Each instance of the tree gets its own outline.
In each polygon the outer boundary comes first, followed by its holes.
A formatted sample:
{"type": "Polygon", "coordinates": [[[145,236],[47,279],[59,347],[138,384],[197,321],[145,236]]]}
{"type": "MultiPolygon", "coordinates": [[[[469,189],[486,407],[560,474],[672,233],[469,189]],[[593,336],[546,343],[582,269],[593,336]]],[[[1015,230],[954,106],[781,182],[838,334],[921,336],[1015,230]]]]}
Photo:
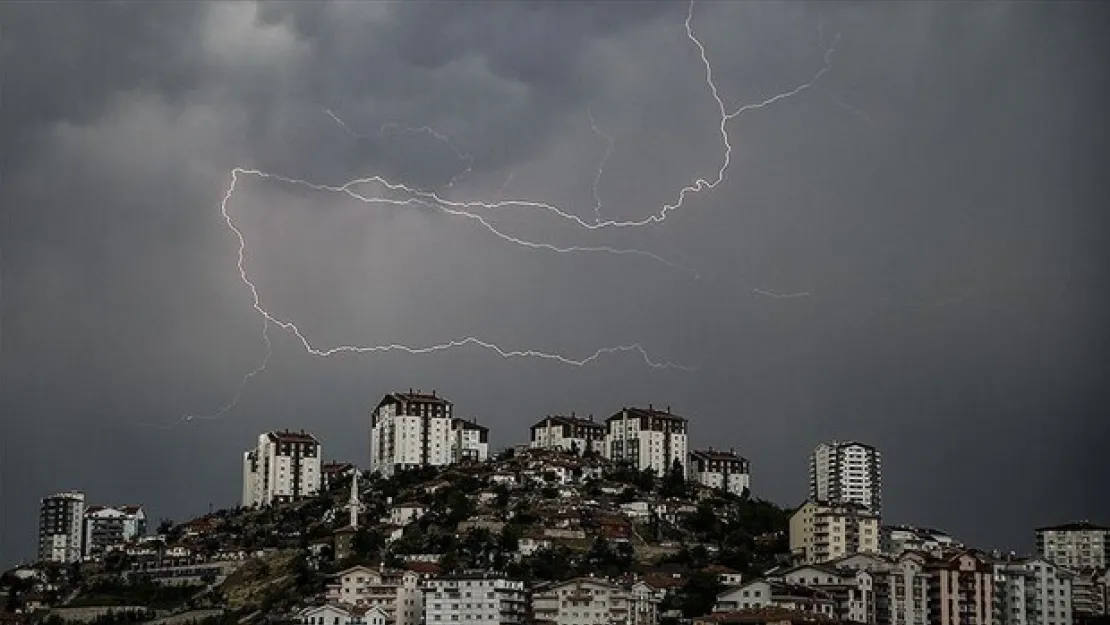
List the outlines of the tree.
{"type": "Polygon", "coordinates": [[[173,520],[169,518],[162,518],[159,523],[157,529],[157,533],[163,535],[167,534],[171,531],[175,524],[173,520]]]}
{"type": "Polygon", "coordinates": [[[570,453],[576,456],[580,455],[580,450],[577,441],[572,441],[570,448],[570,453]]]}
{"type": "Polygon", "coordinates": [[[690,576],[683,590],[682,597],[680,603],[683,614],[687,617],[694,617],[710,613],[718,595],[724,588],[715,574],[702,571],[697,571],[690,576]]]}
{"type": "Polygon", "coordinates": [[[687,493],[684,468],[682,462],[677,458],[675,458],[670,469],[664,477],[662,481],[660,493],[663,497],[685,497],[687,493]]]}

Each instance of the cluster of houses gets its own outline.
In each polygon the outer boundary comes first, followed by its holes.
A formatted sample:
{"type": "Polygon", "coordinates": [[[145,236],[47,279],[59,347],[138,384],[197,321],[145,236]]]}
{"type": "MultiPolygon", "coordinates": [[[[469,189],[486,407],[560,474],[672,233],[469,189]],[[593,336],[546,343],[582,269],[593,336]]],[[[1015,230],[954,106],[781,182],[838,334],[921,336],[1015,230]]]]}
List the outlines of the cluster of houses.
{"type": "MultiPolygon", "coordinates": [[[[789,518],[789,547],[778,567],[750,579],[723,567],[710,568],[722,587],[711,612],[694,623],[853,622],[881,625],[1066,625],[1110,611],[1107,564],[1110,529],[1085,522],[1037,529],[1037,557],[1023,558],[968,549],[943,531],[882,524],[882,456],[876,448],[857,441],[833,441],[819,444],[809,457],[809,496],[789,518]]],[[[698,490],[745,494],[751,486],[748,461],[733,451],[688,449],[689,420],[665,409],[624,407],[602,421],[574,414],[545,416],[530,427],[529,442],[491,460],[488,428],[456,414],[452,403],[436,393],[412,390],[387,394],[370,414],[370,472],[387,477],[415,467],[451,467],[451,475],[479,477],[483,486],[469,493],[475,512],[454,529],[460,534],[476,527],[499,533],[522,497],[542,522],[528,529],[517,543],[517,560],[571,541],[600,539],[614,543],[648,544],[635,528],[649,519],[675,525],[698,508],[692,501],[643,492],[605,480],[607,470],[620,466],[661,476],[677,472],[698,490]]],[[[668,593],[681,592],[690,572],[666,567],[642,567],[616,578],[594,576],[530,585],[493,573],[443,574],[439,554],[400,553],[405,567],[356,566],[336,574],[326,593],[291,617],[305,625],[427,625],[459,622],[564,625],[651,625],[668,616],[661,608],[668,593]]],[[[249,549],[224,538],[219,515],[209,515],[179,526],[175,544],[167,544],[165,536],[145,537],[145,516],[138,506],[85,508],[82,493],[61,493],[42,501],[39,559],[49,562],[96,561],[115,550],[127,554],[131,573],[165,584],[210,584],[222,580],[245,561],[279,547],[301,544],[301,528],[277,526],[270,537],[276,544],[249,549]]],[[[427,513],[426,497],[411,493],[397,500],[371,502],[384,513],[369,519],[356,465],[323,461],[322,443],[309,432],[284,430],[263,433],[243,456],[243,506],[263,511],[314,498],[349,480],[347,503],[327,510],[322,521],[331,529],[343,523],[326,541],[310,544],[310,557],[319,559],[329,545],[335,560],[350,558],[359,528],[371,524],[393,546],[427,513]]],[[[418,487],[423,496],[452,485],[447,477],[418,487]]]]}

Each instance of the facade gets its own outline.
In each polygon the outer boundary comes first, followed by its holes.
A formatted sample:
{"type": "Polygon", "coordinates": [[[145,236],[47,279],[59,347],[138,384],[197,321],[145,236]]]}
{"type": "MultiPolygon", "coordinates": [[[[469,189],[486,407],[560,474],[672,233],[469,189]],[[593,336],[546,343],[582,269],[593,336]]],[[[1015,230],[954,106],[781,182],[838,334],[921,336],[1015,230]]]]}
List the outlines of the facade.
{"type": "Polygon", "coordinates": [[[1035,529],[1038,555],[1059,566],[1065,566],[1073,569],[1090,568],[1102,569],[1107,567],[1108,553],[1110,546],[1110,528],[1093,524],[1085,521],[1035,529]]]}
{"type": "Polygon", "coordinates": [[[362,566],[356,566],[336,574],[334,582],[328,586],[327,597],[329,602],[366,610],[377,608],[386,614],[386,622],[392,625],[420,625],[423,617],[423,593],[420,587],[420,576],[413,571],[376,570],[362,566]]]}
{"type": "Polygon", "coordinates": [[[767,575],[767,579],[795,586],[801,586],[822,591],[834,601],[834,615],[838,620],[859,623],[875,623],[875,607],[872,574],[865,570],[847,570],[825,565],[804,565],[789,570],[767,575]]]}
{"type": "Polygon", "coordinates": [[[572,413],[569,417],[556,415],[546,417],[530,427],[530,448],[543,449],[555,449],[567,451],[575,451],[580,455],[588,450],[601,451],[605,443],[606,425],[593,420],[592,415],[586,419],[578,417],[572,413]]]}
{"type": "Polygon", "coordinates": [[[805,612],[832,619],[836,609],[835,600],[825,592],[817,589],[764,579],[759,579],[726,590],[717,596],[713,611],[725,613],[764,608],[780,608],[800,612],[805,612]]]}
{"type": "Polygon", "coordinates": [[[1073,574],[1041,558],[1025,560],[996,564],[994,568],[995,592],[995,617],[998,625],[1070,625],[1074,623],[1072,601],[1073,587],[1073,574]]]}
{"type": "Polygon", "coordinates": [[[722,490],[733,494],[740,495],[750,488],[750,465],[747,459],[737,455],[733,450],[723,451],[709,450],[697,450],[690,452],[687,473],[690,479],[705,486],[722,490]]]}
{"type": "Polygon", "coordinates": [[[296,621],[302,625],[389,625],[388,615],[379,607],[369,609],[331,604],[320,606],[313,606],[307,607],[298,612],[296,621]]]}
{"type": "Polygon", "coordinates": [[[79,561],[82,555],[83,523],[85,504],[85,495],[77,491],[66,491],[42,499],[40,503],[38,557],[41,562],[71,563],[79,561]]]}
{"type": "Polygon", "coordinates": [[[104,554],[108,547],[130,541],[146,533],[146,516],[141,506],[126,505],[117,507],[101,506],[92,506],[85,509],[83,523],[83,555],[87,558],[99,558],[104,554]]]}
{"type": "Polygon", "coordinates": [[[810,499],[835,503],[857,503],[881,515],[882,486],[881,453],[873,446],[853,441],[832,441],[819,444],[810,455],[810,499]]]}
{"type": "Polygon", "coordinates": [[[659,596],[645,585],[627,587],[607,580],[596,578],[578,578],[569,580],[544,584],[536,587],[532,595],[533,616],[536,620],[549,622],[555,625],[592,625],[596,623],[620,623],[630,625],[654,625],[657,621],[659,596]]]}
{"type": "Polygon", "coordinates": [[[688,450],[688,420],[671,413],[669,406],[665,412],[656,410],[649,404],[649,408],[624,408],[606,420],[606,433],[604,455],[614,462],[627,462],[639,470],[649,469],[661,476],[666,474],[676,461],[681,464],[687,476],[688,450]]]}
{"type": "Polygon", "coordinates": [[[242,506],[255,507],[284,503],[316,495],[320,492],[322,479],[321,446],[316,437],[303,431],[298,432],[284,431],[273,431],[260,435],[255,448],[244,453],[242,506]]]}
{"type": "Polygon", "coordinates": [[[931,560],[924,567],[929,577],[929,590],[927,616],[929,625],[994,625],[994,571],[992,566],[974,554],[963,551],[943,559],[931,560]]]}
{"type": "Polygon", "coordinates": [[[1110,609],[1110,594],[1108,594],[1108,585],[1110,585],[1110,570],[1082,569],[1075,572],[1072,582],[1072,611],[1077,617],[1106,615],[1110,609]]]}
{"type": "Polygon", "coordinates": [[[371,470],[387,477],[399,470],[425,466],[441,466],[469,460],[482,461],[488,458],[488,428],[474,422],[455,418],[451,402],[433,392],[428,394],[410,389],[408,393],[397,392],[386,395],[372,412],[370,419],[370,448],[371,470]]]}
{"type": "Polygon", "coordinates": [[[802,505],[791,517],[789,525],[789,543],[792,554],[797,564],[814,564],[823,563],[859,553],[880,553],[880,520],[878,516],[864,507],[856,504],[832,504],[810,500],[802,505]]]}
{"type": "Polygon", "coordinates": [[[503,625],[524,623],[528,615],[528,595],[523,582],[490,575],[475,575],[471,576],[452,576],[426,580],[423,585],[423,598],[424,624],[429,625],[453,622],[478,622],[493,625],[503,625]]]}

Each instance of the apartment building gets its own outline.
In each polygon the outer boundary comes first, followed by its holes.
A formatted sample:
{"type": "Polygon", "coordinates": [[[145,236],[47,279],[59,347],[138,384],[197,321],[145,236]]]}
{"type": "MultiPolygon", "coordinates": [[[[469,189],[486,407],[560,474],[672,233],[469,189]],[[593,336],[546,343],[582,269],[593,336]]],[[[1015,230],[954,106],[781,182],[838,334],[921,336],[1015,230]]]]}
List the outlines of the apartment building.
{"type": "Polygon", "coordinates": [[[1076,571],[1072,581],[1072,610],[1077,620],[1086,617],[1107,615],[1110,611],[1110,569],[1098,569],[1088,568],[1076,571]]]}
{"type": "Polygon", "coordinates": [[[1110,544],[1110,528],[1093,524],[1088,521],[1082,521],[1039,528],[1035,530],[1038,555],[1059,566],[1065,566],[1073,569],[1090,568],[1102,569],[1107,567],[1110,544]]]}
{"type": "Polygon", "coordinates": [[[814,588],[765,579],[757,579],[739,586],[727,589],[716,597],[713,611],[725,613],[756,609],[777,608],[813,614],[832,620],[836,610],[836,601],[825,591],[814,588]]]}
{"type": "Polygon", "coordinates": [[[765,577],[770,581],[805,587],[822,591],[834,601],[834,615],[839,621],[861,623],[876,623],[876,609],[873,586],[873,574],[866,570],[853,570],[827,565],[804,565],[785,570],[769,572],[765,577]]]}
{"type": "Polygon", "coordinates": [[[386,622],[392,625],[420,625],[424,616],[423,597],[420,575],[416,572],[385,569],[376,570],[365,566],[356,566],[337,573],[332,584],[328,584],[327,595],[328,602],[365,610],[377,608],[386,614],[386,622]]]}
{"type": "Polygon", "coordinates": [[[880,521],[879,516],[860,504],[848,503],[835,504],[808,500],[792,516],[789,523],[789,543],[792,554],[797,564],[817,564],[827,562],[858,553],[880,553],[880,521]]]}
{"type": "Polygon", "coordinates": [[[1035,558],[994,564],[994,582],[996,597],[994,605],[995,625],[1070,625],[1074,623],[1072,600],[1072,588],[1073,574],[1041,558],[1035,558]]]}
{"type": "Polygon", "coordinates": [[[65,491],[40,500],[38,559],[42,562],[71,563],[79,561],[82,555],[83,523],[85,504],[85,495],[78,491],[65,491]]]}
{"type": "Polygon", "coordinates": [[[423,598],[424,624],[429,625],[452,622],[473,622],[494,625],[513,625],[525,622],[528,616],[528,594],[523,582],[494,575],[476,574],[472,575],[449,576],[426,580],[423,584],[423,598]]]}
{"type": "Polygon", "coordinates": [[[624,408],[607,419],[604,455],[614,462],[627,462],[639,470],[649,469],[655,471],[657,475],[665,475],[676,461],[683,466],[684,475],[688,475],[688,419],[672,414],[668,406],[665,411],[656,410],[650,403],[648,408],[624,408]]]}
{"type": "Polygon", "coordinates": [[[143,507],[135,505],[126,505],[122,506],[91,506],[85,509],[83,521],[83,555],[87,558],[97,559],[101,557],[110,546],[122,544],[145,534],[147,521],[143,507]]]}
{"type": "Polygon", "coordinates": [[[690,479],[705,486],[722,490],[729,493],[740,495],[750,488],[750,466],[748,460],[736,454],[734,450],[720,451],[711,449],[690,451],[687,473],[690,479]]]}
{"type": "Polygon", "coordinates": [[[592,625],[596,623],[620,623],[630,625],[656,625],[658,617],[659,596],[644,585],[640,588],[626,586],[604,579],[589,577],[542,584],[533,589],[532,597],[533,615],[536,620],[559,625],[592,625]]]}
{"type": "Polygon", "coordinates": [[[424,466],[442,466],[466,460],[483,461],[488,458],[488,429],[472,420],[467,421],[454,417],[454,404],[445,398],[438,396],[434,390],[429,394],[422,391],[409,389],[408,393],[398,392],[387,394],[370,414],[370,448],[371,470],[387,477],[399,470],[424,466]]]}
{"type": "Polygon", "coordinates": [[[530,427],[530,448],[539,449],[555,449],[567,451],[574,451],[580,455],[589,450],[601,452],[605,442],[606,424],[594,421],[592,414],[587,418],[578,417],[572,412],[570,416],[554,415],[548,416],[530,427]]]}
{"type": "Polygon", "coordinates": [[[929,588],[927,616],[929,625],[994,625],[994,571],[992,565],[972,552],[959,552],[942,559],[929,559],[925,565],[925,571],[929,578],[929,588]]]}
{"type": "Polygon", "coordinates": [[[882,490],[881,453],[873,446],[854,441],[832,441],[819,444],[810,455],[810,499],[835,503],[854,503],[862,505],[877,514],[881,514],[882,500],[882,490]]]}
{"type": "Polygon", "coordinates": [[[243,453],[243,482],[242,501],[244,506],[255,507],[288,502],[317,495],[320,491],[322,477],[321,446],[316,437],[302,430],[298,432],[285,430],[267,432],[259,436],[256,447],[243,453]]]}

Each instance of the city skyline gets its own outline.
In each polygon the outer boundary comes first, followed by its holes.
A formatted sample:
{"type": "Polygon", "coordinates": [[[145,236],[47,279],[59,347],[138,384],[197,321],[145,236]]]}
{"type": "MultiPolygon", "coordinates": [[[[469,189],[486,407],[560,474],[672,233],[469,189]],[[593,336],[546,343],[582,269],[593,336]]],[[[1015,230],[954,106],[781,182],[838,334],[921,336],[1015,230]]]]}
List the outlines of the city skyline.
{"type": "Polygon", "coordinates": [[[1094,496],[1110,466],[1098,443],[1110,437],[1107,333],[1106,160],[1110,155],[1103,36],[1110,8],[1101,3],[289,3],[4,3],[3,105],[0,109],[0,415],[0,566],[33,556],[39,499],[72,487],[105,502],[141,502],[153,518],[181,518],[239,499],[243,452],[259,432],[286,427],[314,431],[331,458],[366,463],[368,409],[391,389],[434,386],[494,433],[491,443],[527,442],[528,428],[547,413],[612,414],[623,404],[670,406],[693,423],[689,448],[735,446],[752,465],[756,493],[791,508],[806,498],[806,456],[821,440],[863,440],[883,451],[882,509],[889,520],[943,528],[971,544],[1014,548],[1032,544],[1031,528],[1078,519],[1110,518],[1110,501],[1094,496]]]}

